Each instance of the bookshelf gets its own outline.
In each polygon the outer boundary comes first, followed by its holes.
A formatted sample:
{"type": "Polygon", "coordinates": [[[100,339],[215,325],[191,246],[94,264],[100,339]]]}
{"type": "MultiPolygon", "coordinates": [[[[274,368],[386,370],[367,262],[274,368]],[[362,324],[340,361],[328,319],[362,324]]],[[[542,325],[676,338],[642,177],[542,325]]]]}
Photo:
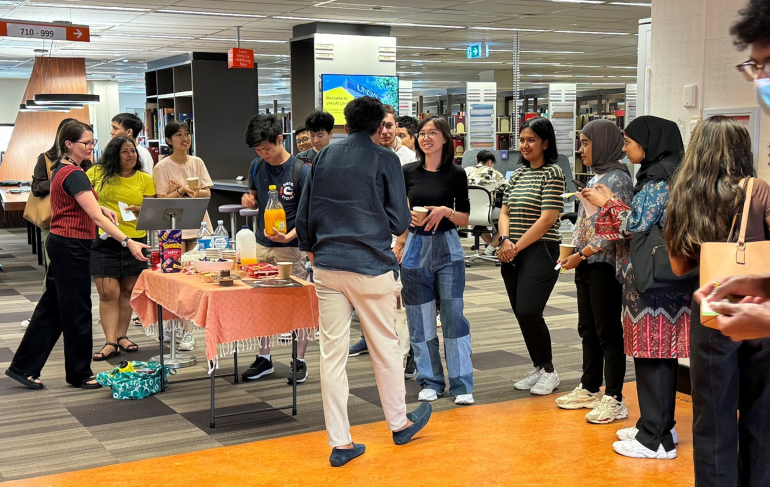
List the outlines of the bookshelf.
{"type": "Polygon", "coordinates": [[[251,117],[258,113],[258,92],[257,69],[227,69],[227,53],[193,52],[149,62],[145,75],[146,93],[145,129],[148,148],[156,162],[170,153],[164,135],[165,125],[172,120],[186,121],[190,126],[192,138],[190,153],[203,159],[212,179],[231,179],[246,172],[249,163],[254,157],[254,151],[246,146],[243,140],[243,133],[251,117]]]}

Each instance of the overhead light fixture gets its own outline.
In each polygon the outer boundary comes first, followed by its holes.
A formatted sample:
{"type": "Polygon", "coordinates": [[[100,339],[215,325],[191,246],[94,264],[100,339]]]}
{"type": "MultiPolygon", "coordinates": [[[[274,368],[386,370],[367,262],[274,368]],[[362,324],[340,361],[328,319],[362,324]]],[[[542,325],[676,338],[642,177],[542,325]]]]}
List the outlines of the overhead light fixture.
{"type": "Polygon", "coordinates": [[[315,22],[343,23],[362,24],[371,24],[371,22],[367,21],[349,20],[333,19],[311,18],[305,17],[283,16],[271,16],[275,19],[288,20],[293,20],[315,22]]]}
{"type": "Polygon", "coordinates": [[[60,107],[47,107],[49,106],[41,107],[37,107],[29,106],[25,103],[21,103],[18,111],[25,112],[57,112],[66,113],[70,112],[70,108],[60,107]]]}
{"type": "Polygon", "coordinates": [[[25,6],[32,7],[57,8],[96,10],[121,11],[126,12],[149,12],[152,10],[148,8],[126,7],[93,5],[87,5],[71,3],[67,4],[44,3],[40,2],[33,2],[28,4],[25,6]]]}
{"type": "Polygon", "coordinates": [[[524,32],[551,32],[551,29],[540,29],[518,28],[491,27],[487,26],[472,26],[467,29],[476,30],[503,31],[524,32]]]}
{"type": "Polygon", "coordinates": [[[549,0],[549,1],[557,3],[566,3],[587,4],[604,4],[605,2],[606,1],[594,0],[549,0]]]}
{"type": "Polygon", "coordinates": [[[626,32],[611,32],[589,31],[584,31],[562,30],[556,30],[555,33],[574,34],[598,35],[608,35],[627,36],[633,34],[626,32]]]}
{"type": "Polygon", "coordinates": [[[211,16],[227,17],[248,18],[264,18],[267,16],[255,14],[241,14],[237,13],[217,12],[195,11],[184,10],[166,9],[155,10],[155,13],[174,14],[188,15],[211,16]]]}
{"type": "Polygon", "coordinates": [[[100,102],[100,96],[92,94],[36,94],[34,97],[34,102],[39,105],[51,105],[90,104],[95,104],[100,102]]]}
{"type": "Polygon", "coordinates": [[[536,50],[522,50],[521,53],[538,54],[563,54],[567,55],[576,54],[585,54],[581,51],[558,51],[536,50]]]}
{"type": "Polygon", "coordinates": [[[652,4],[648,3],[634,2],[609,2],[609,5],[620,6],[642,7],[652,8],[652,4]]]}
{"type": "Polygon", "coordinates": [[[408,23],[399,23],[377,22],[376,25],[383,25],[401,27],[410,27],[431,28],[454,29],[463,29],[463,26],[450,25],[430,24],[408,23]]]}
{"type": "Polygon", "coordinates": [[[636,70],[639,68],[636,66],[605,66],[606,68],[613,69],[632,69],[636,70]]]}
{"type": "MultiPolygon", "coordinates": [[[[263,43],[284,44],[288,41],[280,40],[271,40],[249,39],[240,39],[240,42],[259,43],[263,43]]],[[[235,42],[239,41],[235,38],[228,38],[206,37],[202,37],[197,40],[214,41],[235,42]]]]}
{"type": "Polygon", "coordinates": [[[82,109],[85,105],[78,103],[69,103],[63,104],[49,105],[37,103],[33,100],[25,100],[24,106],[29,109],[46,110],[50,108],[63,109],[68,109],[66,110],[75,109],[82,109]]]}
{"type": "MultiPolygon", "coordinates": [[[[417,46],[397,46],[398,49],[406,49],[427,50],[447,50],[447,48],[441,47],[437,47],[417,46]]],[[[460,49],[464,51],[466,50],[464,49],[460,49]]]]}
{"type": "Polygon", "coordinates": [[[107,32],[103,34],[102,33],[102,37],[115,37],[138,38],[167,39],[176,40],[192,40],[196,37],[188,36],[159,35],[153,34],[138,34],[118,33],[120,32],[113,33],[107,32]]]}

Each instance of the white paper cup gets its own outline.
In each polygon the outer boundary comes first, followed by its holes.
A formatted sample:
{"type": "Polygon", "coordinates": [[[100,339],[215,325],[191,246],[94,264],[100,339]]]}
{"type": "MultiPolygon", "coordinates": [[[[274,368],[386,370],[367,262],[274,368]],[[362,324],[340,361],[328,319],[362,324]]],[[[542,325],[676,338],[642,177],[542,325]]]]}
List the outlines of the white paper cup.
{"type": "Polygon", "coordinates": [[[292,271],[293,263],[291,262],[277,262],[278,272],[278,279],[290,279],[292,271]]]}
{"type": "Polygon", "coordinates": [[[199,177],[189,177],[191,178],[187,178],[187,186],[192,190],[194,190],[198,188],[199,181],[199,177]]]}

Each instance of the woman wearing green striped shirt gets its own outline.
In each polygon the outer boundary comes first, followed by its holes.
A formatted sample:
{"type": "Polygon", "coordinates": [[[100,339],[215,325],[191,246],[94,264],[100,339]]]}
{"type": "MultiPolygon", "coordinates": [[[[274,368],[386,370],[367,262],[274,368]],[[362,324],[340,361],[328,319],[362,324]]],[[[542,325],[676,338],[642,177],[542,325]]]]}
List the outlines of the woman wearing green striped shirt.
{"type": "Polygon", "coordinates": [[[519,143],[521,168],[512,175],[505,193],[498,226],[500,247],[497,255],[502,263],[501,272],[513,310],[518,322],[534,367],[524,379],[514,384],[515,389],[528,390],[533,394],[544,395],[552,393],[561,383],[552,363],[552,350],[549,330],[543,317],[545,306],[558,278],[558,272],[555,267],[559,257],[559,216],[564,206],[562,195],[565,191],[564,175],[556,164],[558,156],[553,125],[546,118],[536,118],[526,122],[521,129],[519,143]]]}

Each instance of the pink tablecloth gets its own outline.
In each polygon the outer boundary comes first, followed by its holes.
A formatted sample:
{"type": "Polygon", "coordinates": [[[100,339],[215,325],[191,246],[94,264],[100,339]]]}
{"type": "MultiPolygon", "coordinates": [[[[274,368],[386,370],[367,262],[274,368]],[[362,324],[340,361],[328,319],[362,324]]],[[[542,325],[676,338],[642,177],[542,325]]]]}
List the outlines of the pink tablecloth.
{"type": "Polygon", "coordinates": [[[180,318],[194,321],[195,325],[205,329],[206,357],[208,361],[216,363],[219,356],[233,353],[235,341],[239,343],[238,350],[247,350],[258,348],[257,339],[303,329],[308,333],[318,326],[319,314],[314,284],[294,278],[304,287],[270,288],[254,289],[239,281],[234,282],[233,287],[222,287],[215,283],[205,283],[200,277],[178,273],[166,274],[146,270],[140,276],[133,290],[131,304],[145,327],[157,332],[157,304],[163,306],[163,322],[180,318]]]}

